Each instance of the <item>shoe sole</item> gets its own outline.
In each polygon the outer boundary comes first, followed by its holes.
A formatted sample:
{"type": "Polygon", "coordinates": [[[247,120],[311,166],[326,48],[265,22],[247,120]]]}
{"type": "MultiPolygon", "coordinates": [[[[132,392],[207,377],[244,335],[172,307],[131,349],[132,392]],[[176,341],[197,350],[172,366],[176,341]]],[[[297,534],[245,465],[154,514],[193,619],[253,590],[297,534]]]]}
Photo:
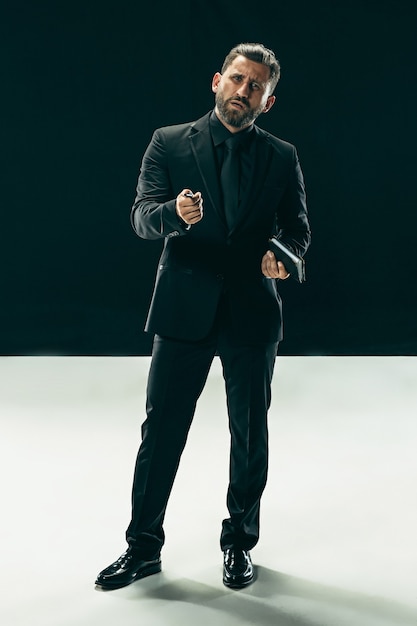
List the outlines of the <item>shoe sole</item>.
{"type": "Polygon", "coordinates": [[[122,584],[118,583],[102,583],[96,582],[95,585],[100,588],[104,590],[114,590],[125,587],[131,584],[136,581],[157,573],[161,573],[161,563],[157,563],[149,566],[138,572],[132,580],[122,584]]]}
{"type": "Polygon", "coordinates": [[[253,575],[250,579],[240,583],[235,583],[232,581],[228,581],[223,578],[223,583],[227,588],[236,589],[240,589],[245,587],[249,585],[254,582],[254,577],[253,575]]]}

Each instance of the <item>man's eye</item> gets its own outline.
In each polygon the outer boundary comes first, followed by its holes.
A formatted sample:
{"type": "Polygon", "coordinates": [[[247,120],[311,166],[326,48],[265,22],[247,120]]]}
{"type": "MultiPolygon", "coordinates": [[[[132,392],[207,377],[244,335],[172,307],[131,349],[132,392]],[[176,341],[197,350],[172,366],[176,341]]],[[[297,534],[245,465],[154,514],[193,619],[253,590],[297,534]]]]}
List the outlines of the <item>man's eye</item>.
{"type": "Polygon", "coordinates": [[[259,90],[260,89],[260,85],[257,83],[251,83],[251,89],[255,91],[259,90]]]}

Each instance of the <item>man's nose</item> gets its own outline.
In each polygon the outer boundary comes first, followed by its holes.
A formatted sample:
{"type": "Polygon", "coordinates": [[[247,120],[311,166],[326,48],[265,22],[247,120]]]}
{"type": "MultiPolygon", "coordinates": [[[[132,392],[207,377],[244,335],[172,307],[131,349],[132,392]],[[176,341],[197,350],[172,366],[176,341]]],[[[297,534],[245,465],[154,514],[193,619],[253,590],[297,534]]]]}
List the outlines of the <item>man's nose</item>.
{"type": "Polygon", "coordinates": [[[250,92],[249,83],[245,82],[240,85],[238,90],[237,93],[239,96],[248,98],[250,94],[250,92]]]}

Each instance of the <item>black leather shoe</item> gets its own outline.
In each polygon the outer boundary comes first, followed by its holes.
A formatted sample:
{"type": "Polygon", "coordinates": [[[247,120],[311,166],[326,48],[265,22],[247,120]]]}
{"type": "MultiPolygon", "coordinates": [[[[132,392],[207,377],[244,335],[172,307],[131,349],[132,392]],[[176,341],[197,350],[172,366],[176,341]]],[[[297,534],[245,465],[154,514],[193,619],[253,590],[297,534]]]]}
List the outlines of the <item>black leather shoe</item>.
{"type": "Polygon", "coordinates": [[[229,549],[224,552],[223,577],[223,581],[224,585],[230,588],[237,589],[244,587],[252,582],[254,577],[254,572],[252,563],[249,552],[241,549],[229,549]]]}
{"type": "Polygon", "coordinates": [[[159,572],[161,571],[161,561],[159,557],[150,561],[143,560],[134,549],[129,547],[126,552],[123,553],[119,559],[103,570],[98,574],[95,584],[105,589],[117,589],[128,585],[137,580],[159,572]]]}

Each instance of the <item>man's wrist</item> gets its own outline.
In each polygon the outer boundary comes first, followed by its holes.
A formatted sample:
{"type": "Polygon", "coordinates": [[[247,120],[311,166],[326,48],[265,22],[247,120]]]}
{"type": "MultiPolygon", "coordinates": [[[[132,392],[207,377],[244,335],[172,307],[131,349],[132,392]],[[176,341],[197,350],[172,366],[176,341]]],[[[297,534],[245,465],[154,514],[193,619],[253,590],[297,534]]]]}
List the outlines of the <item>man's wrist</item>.
{"type": "Polygon", "coordinates": [[[191,224],[187,224],[181,217],[177,212],[177,219],[179,223],[183,230],[190,230],[191,226],[191,224]]]}

